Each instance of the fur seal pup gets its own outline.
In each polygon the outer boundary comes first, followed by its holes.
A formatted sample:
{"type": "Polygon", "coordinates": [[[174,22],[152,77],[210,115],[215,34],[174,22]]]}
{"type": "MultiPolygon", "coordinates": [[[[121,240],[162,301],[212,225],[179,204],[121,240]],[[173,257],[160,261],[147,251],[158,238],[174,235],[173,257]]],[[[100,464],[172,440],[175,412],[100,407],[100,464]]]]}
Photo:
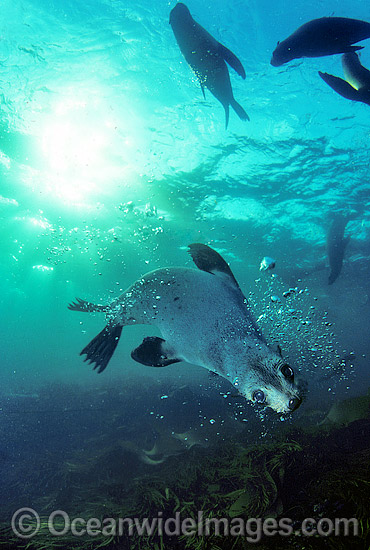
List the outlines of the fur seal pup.
{"type": "Polygon", "coordinates": [[[188,249],[198,269],[177,267],[158,269],[143,276],[109,305],[96,305],[79,299],[68,306],[72,311],[100,311],[106,313],[108,324],[80,353],[100,372],[104,371],[118,343],[123,326],[137,324],[153,324],[159,328],[163,337],[147,337],[131,354],[132,358],[142,364],[154,367],[163,367],[182,360],[201,366],[226,378],[247,399],[273,409],[279,413],[293,412],[301,403],[300,392],[295,382],[293,369],[283,361],[279,354],[268,346],[258,327],[245,298],[229,266],[217,252],[204,244],[191,244],[188,249]]]}
{"type": "Polygon", "coordinates": [[[206,87],[223,106],[225,111],[225,124],[227,129],[229,118],[229,108],[230,104],[241,120],[249,120],[249,116],[234,98],[226,61],[244,80],[246,76],[245,71],[239,59],[227,48],[220,43],[193,19],[188,8],[183,3],[179,3],[171,10],[169,21],[180,49],[186,60],[195,73],[200,83],[204,99],[206,87]]]}
{"type": "Polygon", "coordinates": [[[353,52],[357,50],[363,49],[363,46],[353,46],[354,43],[370,38],[370,23],[361,20],[339,17],[325,17],[317,19],[311,20],[300,27],[292,34],[282,42],[278,42],[277,46],[273,53],[271,61],[271,65],[276,66],[280,66],[296,58],[309,57],[321,57],[336,54],[353,52]]]}
{"type": "Polygon", "coordinates": [[[345,80],[327,73],[319,72],[320,77],[335,91],[340,95],[350,100],[362,102],[370,106],[370,71],[361,64],[357,53],[351,52],[352,53],[347,53],[342,56],[342,63],[345,80]]]}
{"type": "Polygon", "coordinates": [[[342,268],[345,249],[350,239],[350,236],[344,237],[345,228],[350,218],[340,213],[337,213],[334,217],[329,229],[327,236],[327,252],[329,260],[330,270],[328,281],[329,285],[333,284],[340,274],[342,268]]]}

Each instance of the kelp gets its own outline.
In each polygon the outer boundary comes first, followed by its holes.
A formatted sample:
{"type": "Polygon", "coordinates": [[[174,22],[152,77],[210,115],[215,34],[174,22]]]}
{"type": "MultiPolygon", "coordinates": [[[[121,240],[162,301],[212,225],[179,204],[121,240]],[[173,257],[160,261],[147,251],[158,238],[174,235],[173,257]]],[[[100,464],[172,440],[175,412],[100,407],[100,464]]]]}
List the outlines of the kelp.
{"type": "Polygon", "coordinates": [[[211,529],[209,534],[204,534],[204,528],[209,520],[223,518],[231,521],[236,518],[293,518],[295,534],[288,537],[265,537],[253,547],[260,549],[318,549],[322,548],[368,550],[370,539],[369,535],[370,513],[368,504],[370,493],[370,422],[362,419],[341,429],[323,433],[318,427],[316,434],[296,430],[284,435],[283,440],[246,446],[231,439],[207,449],[195,446],[180,455],[172,457],[156,468],[139,469],[134,476],[126,478],[122,462],[128,458],[120,445],[104,447],[93,456],[84,451],[67,458],[63,464],[55,464],[50,492],[36,498],[32,505],[42,513],[40,532],[31,540],[18,540],[7,525],[3,525],[0,535],[0,549],[54,550],[60,548],[87,550],[100,548],[130,550],[244,550],[251,547],[246,537],[218,534],[211,529]],[[195,518],[198,527],[193,534],[177,536],[161,535],[158,529],[150,534],[129,534],[128,530],[121,533],[99,534],[93,537],[77,537],[69,533],[59,538],[49,534],[47,522],[48,513],[64,503],[70,517],[98,518],[102,521],[107,518],[156,518],[160,512],[164,520],[179,514],[181,518],[195,518]],[[355,517],[359,523],[358,537],[307,537],[301,533],[299,524],[306,517],[316,518],[355,517]],[[62,487],[56,490],[55,480],[60,480],[62,487]]]}

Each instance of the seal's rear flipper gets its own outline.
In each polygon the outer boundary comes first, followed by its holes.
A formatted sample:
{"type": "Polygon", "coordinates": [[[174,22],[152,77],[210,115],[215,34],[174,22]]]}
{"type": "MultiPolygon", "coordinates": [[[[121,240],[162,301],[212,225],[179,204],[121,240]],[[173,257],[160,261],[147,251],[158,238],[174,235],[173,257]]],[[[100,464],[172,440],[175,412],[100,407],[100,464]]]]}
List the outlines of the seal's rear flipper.
{"type": "Polygon", "coordinates": [[[131,354],[132,359],[146,366],[159,367],[164,367],[182,360],[177,358],[168,356],[168,350],[165,349],[165,340],[158,337],[145,337],[142,344],[132,351],[131,354]]]}
{"type": "Polygon", "coordinates": [[[122,331],[122,325],[108,325],[81,351],[80,355],[86,355],[85,361],[89,361],[90,364],[95,364],[94,369],[98,369],[99,374],[104,371],[116,348],[122,331]]]}
{"type": "Polygon", "coordinates": [[[92,303],[78,298],[76,298],[76,302],[72,302],[72,303],[68,305],[68,309],[73,310],[71,311],[92,312],[107,312],[110,310],[110,306],[98,305],[92,303]]]}
{"type": "Polygon", "coordinates": [[[229,104],[223,104],[223,105],[225,112],[225,129],[229,128],[228,127],[229,119],[229,104]]]}
{"type": "Polygon", "coordinates": [[[241,105],[234,100],[236,99],[233,99],[230,104],[238,116],[241,120],[246,120],[250,121],[250,118],[241,105]]]}
{"type": "Polygon", "coordinates": [[[360,101],[358,91],[353,87],[346,81],[340,78],[327,73],[323,73],[319,71],[320,76],[333,90],[343,97],[355,101],[360,101]]]}

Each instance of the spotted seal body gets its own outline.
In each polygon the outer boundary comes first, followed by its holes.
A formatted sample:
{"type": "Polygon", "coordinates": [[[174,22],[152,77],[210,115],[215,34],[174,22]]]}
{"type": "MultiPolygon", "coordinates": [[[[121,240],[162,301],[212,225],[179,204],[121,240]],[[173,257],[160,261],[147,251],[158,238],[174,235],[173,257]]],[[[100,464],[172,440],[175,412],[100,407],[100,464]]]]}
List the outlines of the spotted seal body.
{"type": "Polygon", "coordinates": [[[199,80],[203,95],[205,97],[204,89],[207,88],[223,106],[225,111],[226,129],[228,125],[230,104],[241,120],[249,120],[249,117],[242,107],[236,101],[233,95],[229,74],[226,61],[244,80],[246,76],[245,71],[239,59],[227,48],[221,44],[193,19],[187,7],[182,3],[178,3],[172,10],[170,14],[170,23],[179,47],[187,62],[191,67],[199,80]]]}
{"type": "Polygon", "coordinates": [[[344,98],[364,103],[370,106],[370,71],[362,65],[357,54],[354,52],[342,55],[342,63],[345,80],[327,73],[319,72],[320,77],[335,91],[344,98]]]}
{"type": "Polygon", "coordinates": [[[321,57],[336,54],[352,52],[362,49],[362,46],[355,46],[351,44],[370,38],[370,24],[364,21],[355,19],[339,17],[324,17],[317,19],[311,20],[300,27],[286,39],[278,43],[276,48],[273,53],[271,61],[271,65],[276,66],[280,66],[294,59],[305,57],[321,57]]]}
{"type": "Polygon", "coordinates": [[[130,354],[134,360],[149,366],[162,367],[181,360],[201,366],[224,377],[232,383],[240,393],[249,400],[269,406],[279,413],[287,413],[297,408],[301,402],[298,388],[295,384],[293,371],[276,352],[269,348],[256,323],[245,298],[228,265],[217,252],[203,244],[193,244],[188,248],[199,270],[179,267],[158,269],[143,276],[108,306],[99,306],[80,300],[70,305],[70,309],[80,311],[105,311],[109,322],[104,330],[81,351],[100,373],[105,369],[116,347],[124,325],[141,324],[154,324],[160,329],[163,338],[148,337],[130,354]]]}

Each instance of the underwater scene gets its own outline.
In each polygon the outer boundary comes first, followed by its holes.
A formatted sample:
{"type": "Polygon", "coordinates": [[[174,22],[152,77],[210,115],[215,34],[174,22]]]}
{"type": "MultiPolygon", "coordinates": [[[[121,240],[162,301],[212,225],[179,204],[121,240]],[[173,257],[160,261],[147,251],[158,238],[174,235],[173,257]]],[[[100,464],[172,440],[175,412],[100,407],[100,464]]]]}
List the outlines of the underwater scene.
{"type": "Polygon", "coordinates": [[[351,549],[370,550],[370,160],[370,13],[364,0],[301,1],[225,0],[179,3],[174,0],[2,0],[0,7],[0,223],[1,327],[2,343],[0,397],[0,549],[142,550],[351,549]]]}

